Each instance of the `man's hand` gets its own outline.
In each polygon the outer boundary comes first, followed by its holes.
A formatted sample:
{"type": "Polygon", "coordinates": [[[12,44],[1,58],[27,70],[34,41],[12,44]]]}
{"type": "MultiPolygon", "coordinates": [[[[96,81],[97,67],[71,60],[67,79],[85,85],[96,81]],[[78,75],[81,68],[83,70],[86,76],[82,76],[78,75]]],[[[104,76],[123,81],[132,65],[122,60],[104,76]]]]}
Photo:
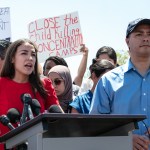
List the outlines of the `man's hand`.
{"type": "Polygon", "coordinates": [[[147,136],[143,136],[134,134],[133,137],[133,150],[148,150],[148,146],[150,142],[147,136]]]}

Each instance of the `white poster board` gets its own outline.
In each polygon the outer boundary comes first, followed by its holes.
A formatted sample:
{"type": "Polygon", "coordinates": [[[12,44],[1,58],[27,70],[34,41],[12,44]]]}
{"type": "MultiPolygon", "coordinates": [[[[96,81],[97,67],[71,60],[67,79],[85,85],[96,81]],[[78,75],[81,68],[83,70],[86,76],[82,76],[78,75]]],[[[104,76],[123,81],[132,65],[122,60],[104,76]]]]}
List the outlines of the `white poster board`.
{"type": "Polygon", "coordinates": [[[63,15],[50,18],[46,18],[33,21],[34,22],[29,23],[28,28],[29,39],[30,39],[35,43],[37,44],[38,48],[38,55],[39,61],[40,63],[45,61],[49,56],[58,56],[63,57],[63,58],[81,54],[80,51],[80,44],[84,43],[83,42],[83,39],[80,24],[79,17],[77,12],[72,12],[74,13],[71,13],[63,15]]]}
{"type": "Polygon", "coordinates": [[[4,8],[0,8],[0,39],[5,39],[11,41],[11,28],[10,13],[10,8],[8,7],[2,7],[4,8]]]}

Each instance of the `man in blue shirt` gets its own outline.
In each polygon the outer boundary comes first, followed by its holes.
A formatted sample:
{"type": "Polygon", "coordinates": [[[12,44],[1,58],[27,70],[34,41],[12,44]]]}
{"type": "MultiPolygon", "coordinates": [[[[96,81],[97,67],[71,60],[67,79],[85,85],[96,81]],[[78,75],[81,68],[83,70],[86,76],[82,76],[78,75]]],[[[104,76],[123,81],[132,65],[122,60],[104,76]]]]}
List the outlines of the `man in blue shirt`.
{"type": "MultiPolygon", "coordinates": [[[[147,127],[150,127],[150,19],[143,19],[139,18],[129,23],[126,34],[126,42],[128,46],[129,50],[130,58],[128,62],[124,65],[120,66],[105,74],[98,83],[94,93],[90,111],[90,114],[95,114],[99,113],[106,114],[143,114],[147,116],[147,119],[144,121],[147,127]]],[[[143,150],[148,150],[149,140],[143,136],[147,131],[145,125],[141,122],[139,122],[139,130],[135,131],[133,137],[133,149],[138,150],[145,149],[143,150]]]]}

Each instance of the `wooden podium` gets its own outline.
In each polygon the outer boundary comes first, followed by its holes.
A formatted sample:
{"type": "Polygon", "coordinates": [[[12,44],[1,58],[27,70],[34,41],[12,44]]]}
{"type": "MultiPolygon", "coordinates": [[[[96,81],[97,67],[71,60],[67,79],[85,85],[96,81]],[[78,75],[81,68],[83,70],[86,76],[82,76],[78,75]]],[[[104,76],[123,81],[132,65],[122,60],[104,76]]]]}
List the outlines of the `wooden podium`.
{"type": "Polygon", "coordinates": [[[109,149],[118,150],[132,150],[132,135],[131,131],[137,128],[137,122],[142,120],[147,117],[144,115],[94,115],[72,114],[50,114],[46,113],[38,116],[19,127],[0,137],[0,142],[6,143],[6,148],[9,149],[26,142],[28,143],[28,150],[111,150],[109,149]]]}

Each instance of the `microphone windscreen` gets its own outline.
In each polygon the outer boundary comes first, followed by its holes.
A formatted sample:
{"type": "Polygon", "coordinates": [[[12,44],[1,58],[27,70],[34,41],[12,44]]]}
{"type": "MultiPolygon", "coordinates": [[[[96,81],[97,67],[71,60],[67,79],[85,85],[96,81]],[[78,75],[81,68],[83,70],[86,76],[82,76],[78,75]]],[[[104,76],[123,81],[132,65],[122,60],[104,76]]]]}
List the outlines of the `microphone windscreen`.
{"type": "Polygon", "coordinates": [[[22,102],[30,105],[32,103],[32,99],[30,94],[26,93],[25,93],[21,95],[21,98],[22,102]]]}
{"type": "Polygon", "coordinates": [[[38,100],[36,99],[32,99],[32,101],[31,108],[33,112],[36,116],[40,114],[41,105],[40,104],[38,100]]]}
{"type": "Polygon", "coordinates": [[[60,106],[58,105],[52,105],[48,108],[48,112],[51,113],[64,113],[64,112],[60,106]]]}
{"type": "Polygon", "coordinates": [[[32,104],[31,105],[32,107],[41,108],[41,106],[38,100],[36,99],[32,99],[32,104]]]}
{"type": "Polygon", "coordinates": [[[15,108],[12,108],[7,111],[7,116],[9,119],[11,123],[15,123],[19,121],[20,121],[21,115],[19,111],[15,108]]]}
{"type": "Polygon", "coordinates": [[[4,125],[6,126],[11,130],[15,129],[15,127],[11,124],[9,119],[6,115],[2,115],[0,118],[0,122],[4,125]]]}
{"type": "Polygon", "coordinates": [[[7,125],[10,121],[8,117],[6,115],[2,115],[1,117],[0,115],[0,121],[3,125],[7,126],[7,125]]]}

